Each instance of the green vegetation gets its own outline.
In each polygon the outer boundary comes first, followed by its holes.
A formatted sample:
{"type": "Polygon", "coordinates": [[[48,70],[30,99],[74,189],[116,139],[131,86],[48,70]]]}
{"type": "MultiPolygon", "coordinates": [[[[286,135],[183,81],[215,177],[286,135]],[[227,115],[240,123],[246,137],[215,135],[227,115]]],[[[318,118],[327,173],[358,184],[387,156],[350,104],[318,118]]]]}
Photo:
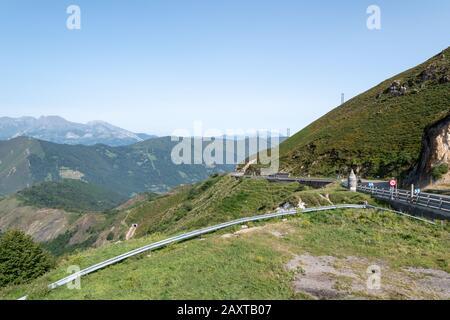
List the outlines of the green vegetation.
{"type": "MultiPolygon", "coordinates": [[[[130,200],[115,209],[99,213],[73,213],[72,210],[87,209],[86,204],[91,204],[88,200],[92,197],[97,200],[102,199],[92,191],[86,193],[83,191],[69,192],[59,195],[67,187],[61,187],[55,183],[44,183],[54,191],[48,192],[48,188],[33,187],[21,193],[20,200],[12,197],[0,202],[0,229],[8,229],[15,228],[23,230],[30,234],[55,256],[60,256],[123,239],[132,224],[139,224],[134,237],[140,237],[155,233],[174,233],[204,227],[215,223],[219,223],[246,216],[272,212],[287,203],[296,207],[300,200],[310,206],[327,205],[331,203],[355,203],[372,200],[366,195],[347,192],[339,186],[332,186],[322,189],[311,189],[295,183],[271,183],[263,179],[238,179],[228,176],[215,175],[205,181],[191,186],[183,186],[166,195],[144,194],[130,200]],[[49,210],[47,206],[62,207],[67,210],[57,209],[49,210]],[[40,221],[39,228],[29,226],[36,221],[40,221]],[[55,199],[56,203],[48,200],[55,199]]],[[[86,188],[86,183],[71,180],[64,183],[64,185],[86,188]]],[[[98,203],[92,202],[91,209],[98,203]]]]}
{"type": "MultiPolygon", "coordinates": [[[[367,260],[360,270],[364,276],[367,266],[374,263],[381,264],[392,272],[405,273],[404,268],[411,266],[436,269],[450,272],[449,225],[432,225],[390,213],[367,210],[340,210],[336,211],[300,214],[285,221],[275,219],[269,222],[252,224],[246,233],[230,234],[239,228],[224,230],[218,233],[170,246],[164,249],[141,255],[82,278],[80,290],[69,290],[64,287],[51,291],[45,288],[47,284],[64,276],[69,265],[87,266],[144,244],[153,242],[168,236],[160,234],[119,244],[112,244],[96,249],[78,253],[63,260],[57,269],[29,285],[9,287],[0,291],[0,296],[13,299],[27,293],[31,299],[303,299],[309,297],[293,291],[293,280],[301,270],[288,271],[285,265],[297,255],[308,254],[316,256],[354,257],[367,260]]],[[[408,293],[416,288],[407,282],[401,294],[389,298],[408,298],[408,293]]],[[[383,278],[384,284],[390,286],[389,279],[383,278]]]]}
{"type": "Polygon", "coordinates": [[[137,237],[158,232],[171,233],[194,229],[243,217],[270,212],[287,203],[297,207],[300,200],[310,207],[324,205],[328,205],[332,203],[357,203],[365,201],[373,201],[367,195],[356,193],[349,193],[339,186],[334,185],[321,189],[311,189],[296,183],[271,183],[264,179],[238,179],[228,176],[214,176],[204,182],[191,186],[180,187],[173,193],[143,202],[133,208],[127,212],[126,224],[138,223],[139,227],[136,232],[137,237]]]}
{"type": "Polygon", "coordinates": [[[71,239],[75,236],[77,230],[70,230],[72,231],[67,230],[66,232],[49,241],[42,244],[43,248],[44,248],[48,251],[55,256],[60,256],[68,254],[78,250],[84,250],[92,247],[98,237],[98,233],[90,232],[86,240],[74,244],[70,244],[71,239]]]}
{"type": "Polygon", "coordinates": [[[446,164],[441,164],[439,165],[438,165],[433,168],[432,169],[431,173],[434,180],[438,180],[442,178],[442,176],[448,173],[449,169],[448,165],[446,164]]]}
{"type": "Polygon", "coordinates": [[[18,193],[18,198],[25,205],[40,208],[49,208],[62,209],[71,212],[86,212],[91,211],[98,212],[107,210],[116,207],[126,199],[124,197],[108,190],[104,190],[91,184],[77,180],[68,179],[60,182],[45,182],[23,190],[18,193]]]}
{"type": "MultiPolygon", "coordinates": [[[[375,202],[366,195],[348,192],[337,184],[320,189],[313,189],[294,183],[271,183],[263,179],[238,179],[228,176],[215,176],[193,186],[182,186],[168,195],[143,199],[109,216],[111,220],[105,223],[102,234],[107,244],[95,249],[77,250],[59,259],[58,267],[30,284],[9,286],[0,291],[0,296],[7,298],[16,298],[26,293],[36,299],[276,299],[301,299],[309,296],[294,292],[292,282],[297,273],[286,269],[286,265],[295,255],[308,254],[319,256],[326,255],[344,258],[349,256],[367,259],[367,265],[373,262],[380,263],[398,273],[410,266],[436,269],[450,272],[448,247],[450,243],[448,224],[432,225],[390,213],[367,210],[342,210],[302,214],[284,221],[277,219],[271,221],[249,224],[249,229],[243,232],[237,227],[178,244],[133,258],[83,278],[81,290],[69,290],[62,288],[49,292],[46,285],[63,277],[69,265],[78,265],[83,268],[144,245],[190,230],[246,216],[274,211],[278,207],[287,203],[297,205],[300,201],[309,207],[339,203],[359,203],[364,201],[375,202]],[[121,237],[115,232],[123,225],[128,226],[137,222],[136,239],[118,243],[107,243],[121,237]]],[[[59,247],[58,241],[65,244],[72,235],[69,233],[59,236],[53,247],[59,247]]],[[[81,243],[77,249],[86,248],[81,243]]]]}
{"type": "MultiPolygon", "coordinates": [[[[81,212],[79,209],[86,209],[86,207],[79,207],[67,206],[71,199],[70,194],[65,197],[57,198],[60,204],[62,199],[69,199],[69,202],[65,203],[64,207],[78,210],[78,212],[67,211],[63,209],[59,209],[44,207],[38,207],[37,203],[28,201],[27,205],[25,205],[23,198],[18,195],[8,197],[0,201],[0,230],[18,229],[23,231],[30,235],[46,249],[57,256],[72,252],[75,250],[82,250],[94,246],[98,246],[108,241],[113,241],[118,239],[126,232],[127,228],[120,223],[126,213],[117,209],[108,210],[103,212],[81,212]],[[106,239],[107,234],[114,225],[115,227],[113,239],[106,239]],[[37,206],[29,206],[34,203],[37,206]]],[[[152,195],[143,195],[138,198],[146,199],[152,195]]],[[[134,198],[132,201],[138,202],[134,198]]],[[[72,197],[76,197],[75,193],[72,197]]],[[[42,194],[47,199],[46,195],[42,194]]],[[[53,204],[45,202],[50,205],[53,204]]]]}
{"type": "Polygon", "coordinates": [[[42,275],[49,270],[54,265],[54,261],[52,259],[38,244],[34,243],[31,237],[24,234],[23,232],[15,230],[10,230],[0,236],[0,287],[12,284],[16,285],[30,281],[42,275]]]}
{"type": "Polygon", "coordinates": [[[187,164],[179,165],[174,164],[171,159],[171,151],[177,143],[172,141],[170,137],[156,138],[128,146],[114,147],[103,145],[88,146],[78,145],[64,145],[22,137],[0,142],[0,194],[11,194],[32,185],[46,181],[60,181],[64,178],[72,178],[81,179],[101,188],[113,191],[125,197],[144,192],[165,192],[178,185],[194,183],[205,179],[212,173],[230,171],[234,168],[229,165],[220,165],[213,168],[209,168],[203,165],[191,165],[187,164]]]}
{"type": "Polygon", "coordinates": [[[447,80],[450,75],[450,48],[425,63],[385,81],[333,110],[308,126],[280,145],[281,168],[296,175],[310,175],[333,176],[340,174],[347,175],[351,166],[366,177],[386,177],[399,176],[413,166],[419,157],[423,132],[427,126],[446,116],[450,99],[450,84],[447,80]],[[404,92],[400,92],[402,87],[406,88],[404,92]]]}

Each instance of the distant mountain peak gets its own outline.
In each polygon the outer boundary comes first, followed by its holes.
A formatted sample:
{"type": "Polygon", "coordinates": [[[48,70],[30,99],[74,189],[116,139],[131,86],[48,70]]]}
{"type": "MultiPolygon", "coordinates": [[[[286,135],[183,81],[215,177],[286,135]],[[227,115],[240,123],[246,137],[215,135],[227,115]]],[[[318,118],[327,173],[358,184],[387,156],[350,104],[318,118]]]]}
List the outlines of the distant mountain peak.
{"type": "Polygon", "coordinates": [[[154,136],[138,134],[129,131],[100,120],[91,121],[86,124],[71,122],[57,115],[43,115],[38,118],[30,117],[11,118],[9,117],[0,117],[0,140],[7,140],[21,136],[27,136],[38,139],[57,143],[70,144],[80,144],[87,145],[104,144],[112,146],[118,146],[131,144],[142,141],[146,138],[153,138],[154,136]]]}

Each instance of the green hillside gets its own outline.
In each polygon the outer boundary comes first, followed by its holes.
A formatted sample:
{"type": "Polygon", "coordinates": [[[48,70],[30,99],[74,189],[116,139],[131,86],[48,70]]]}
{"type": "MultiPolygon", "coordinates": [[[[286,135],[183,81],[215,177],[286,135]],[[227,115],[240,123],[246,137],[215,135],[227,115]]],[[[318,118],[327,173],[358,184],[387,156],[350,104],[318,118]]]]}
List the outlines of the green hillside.
{"type": "MultiPolygon", "coordinates": [[[[103,219],[87,228],[81,223],[80,228],[86,231],[84,242],[68,247],[69,256],[60,258],[56,269],[31,284],[0,289],[0,297],[13,299],[28,293],[31,299],[201,299],[206,298],[229,299],[308,299],[316,297],[317,292],[297,289],[296,282],[308,269],[297,261],[301,255],[309,259],[336,259],[333,268],[342,264],[348,277],[337,271],[333,278],[333,293],[345,297],[378,298],[382,297],[399,298],[442,298],[443,293],[427,291],[418,284],[411,285],[418,275],[410,274],[407,267],[427,268],[436,274],[442,271],[449,272],[449,233],[448,224],[432,225],[394,214],[364,210],[344,210],[303,214],[288,219],[248,224],[246,229],[236,227],[133,258],[83,278],[81,291],[62,288],[49,292],[44,286],[65,276],[68,265],[88,266],[152,242],[191,230],[246,216],[271,212],[284,205],[297,206],[299,202],[306,203],[307,207],[343,203],[375,202],[368,195],[350,192],[337,185],[315,190],[295,183],[272,183],[260,178],[237,178],[217,175],[195,185],[179,187],[168,194],[157,197],[150,195],[129,203],[106,215],[102,215],[103,219]],[[365,281],[367,267],[373,263],[381,264],[386,275],[383,279],[390,289],[378,296],[359,288],[365,281]],[[124,235],[132,223],[138,223],[135,239],[124,241],[124,235]],[[102,245],[94,250],[87,247],[100,241],[102,245]]],[[[58,249],[71,243],[67,232],[45,246],[59,255],[58,249]]]]}
{"type": "Polygon", "coordinates": [[[409,169],[418,160],[424,127],[444,117],[450,108],[450,47],[444,51],[422,64],[391,78],[333,110],[308,126],[280,145],[281,169],[299,175],[309,174],[314,175],[331,176],[348,173],[351,166],[361,174],[370,177],[384,177],[397,176],[409,169]]]}
{"type": "Polygon", "coordinates": [[[158,232],[171,233],[194,229],[243,217],[275,211],[279,207],[287,203],[295,208],[301,200],[309,206],[329,205],[333,203],[357,203],[365,201],[371,201],[369,197],[362,194],[350,193],[340,187],[334,185],[323,189],[310,189],[295,183],[271,183],[264,179],[238,179],[228,176],[216,176],[196,185],[179,188],[173,193],[143,202],[127,211],[125,222],[128,226],[135,222],[139,225],[136,232],[136,236],[142,236],[158,232]]]}
{"type": "Polygon", "coordinates": [[[180,187],[165,195],[143,194],[130,200],[114,209],[103,212],[92,212],[100,209],[109,207],[119,199],[94,186],[78,181],[66,181],[62,183],[43,183],[0,201],[0,229],[6,230],[14,228],[22,230],[31,235],[38,241],[44,243],[47,249],[56,255],[62,255],[78,249],[101,246],[107,243],[125,240],[125,236],[133,224],[138,224],[134,237],[139,237],[157,233],[173,233],[207,226],[216,223],[224,222],[241,217],[270,212],[287,203],[296,207],[300,200],[310,206],[327,205],[331,203],[355,203],[372,200],[364,194],[350,193],[337,186],[317,190],[303,187],[296,183],[271,183],[263,179],[237,179],[233,177],[216,175],[203,182],[180,187]]]}
{"type": "Polygon", "coordinates": [[[231,166],[221,165],[211,168],[201,165],[175,165],[171,159],[171,152],[176,142],[172,142],[169,137],[151,139],[134,145],[119,147],[112,147],[104,145],[87,146],[58,144],[22,137],[6,141],[0,141],[0,194],[10,194],[43,181],[60,181],[64,179],[75,179],[85,181],[127,197],[135,193],[148,192],[164,192],[177,185],[193,183],[205,179],[212,173],[232,170],[231,166]]]}
{"type": "Polygon", "coordinates": [[[431,288],[419,282],[426,276],[418,271],[410,271],[409,267],[416,267],[435,274],[450,272],[447,262],[450,258],[448,250],[449,243],[448,230],[441,226],[435,226],[389,213],[342,210],[338,211],[304,214],[290,218],[286,221],[277,220],[249,225],[247,229],[233,228],[178,244],[122,262],[82,278],[80,290],[69,290],[65,286],[52,291],[46,290],[46,285],[65,276],[68,265],[78,265],[82,268],[140,246],[165,238],[168,234],[161,234],[81,252],[63,259],[55,270],[29,285],[11,286],[0,290],[0,298],[13,299],[28,294],[29,299],[309,299],[351,298],[430,299],[445,298],[446,293],[438,290],[438,286],[431,288]],[[383,290],[367,290],[365,285],[367,277],[366,269],[372,264],[382,265],[383,270],[383,290]],[[328,289],[317,290],[302,283],[302,279],[319,280],[311,270],[312,266],[320,273],[321,267],[326,266],[321,277],[333,285],[328,289]]]}
{"type": "Polygon", "coordinates": [[[45,182],[23,190],[18,193],[18,198],[25,205],[40,208],[48,208],[61,209],[73,212],[99,212],[114,208],[127,199],[109,190],[105,190],[91,184],[77,180],[68,179],[60,182],[45,182]]]}

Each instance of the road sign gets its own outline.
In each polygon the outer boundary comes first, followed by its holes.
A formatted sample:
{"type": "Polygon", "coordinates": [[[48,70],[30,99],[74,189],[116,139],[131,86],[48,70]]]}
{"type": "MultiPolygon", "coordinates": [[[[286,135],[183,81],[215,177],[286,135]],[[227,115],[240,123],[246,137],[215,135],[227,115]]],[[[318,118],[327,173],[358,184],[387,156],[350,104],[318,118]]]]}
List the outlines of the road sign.
{"type": "Polygon", "coordinates": [[[393,179],[389,181],[389,185],[392,187],[395,187],[397,185],[397,181],[393,179]]]}
{"type": "Polygon", "coordinates": [[[417,188],[418,189],[415,189],[414,193],[416,194],[420,194],[421,193],[421,189],[417,188]]]}
{"type": "Polygon", "coordinates": [[[368,187],[373,188],[374,187],[374,183],[373,182],[369,182],[368,185],[368,187]]]}

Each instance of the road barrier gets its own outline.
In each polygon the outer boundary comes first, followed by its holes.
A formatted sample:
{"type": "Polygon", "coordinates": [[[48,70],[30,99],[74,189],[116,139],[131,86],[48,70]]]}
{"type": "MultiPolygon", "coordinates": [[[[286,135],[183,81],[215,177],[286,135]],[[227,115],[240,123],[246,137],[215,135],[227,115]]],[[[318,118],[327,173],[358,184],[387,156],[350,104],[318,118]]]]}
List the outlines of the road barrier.
{"type": "MultiPolygon", "coordinates": [[[[183,241],[229,227],[249,222],[266,220],[270,219],[295,215],[299,213],[304,213],[326,211],[340,209],[365,209],[386,210],[388,209],[371,206],[366,204],[343,204],[339,205],[335,205],[312,208],[307,208],[300,210],[296,209],[286,210],[278,212],[242,218],[197,230],[186,233],[153,243],[130,251],[86,268],[70,275],[53,283],[48,286],[49,289],[54,289],[69,283],[80,277],[91,273],[122,261],[128,258],[150,251],[165,247],[170,244],[183,241]]],[[[407,215],[412,218],[432,223],[432,222],[412,216],[407,215]]],[[[404,213],[392,210],[388,210],[400,214],[405,215],[404,213]]],[[[18,300],[26,300],[27,296],[24,296],[18,300]]]]}
{"type": "Polygon", "coordinates": [[[358,191],[372,195],[377,197],[381,199],[390,200],[394,200],[402,202],[407,203],[414,206],[419,206],[447,212],[450,212],[450,197],[446,196],[422,192],[417,194],[413,194],[409,191],[400,189],[390,189],[382,188],[370,187],[363,185],[358,185],[357,190],[358,191]]]}

